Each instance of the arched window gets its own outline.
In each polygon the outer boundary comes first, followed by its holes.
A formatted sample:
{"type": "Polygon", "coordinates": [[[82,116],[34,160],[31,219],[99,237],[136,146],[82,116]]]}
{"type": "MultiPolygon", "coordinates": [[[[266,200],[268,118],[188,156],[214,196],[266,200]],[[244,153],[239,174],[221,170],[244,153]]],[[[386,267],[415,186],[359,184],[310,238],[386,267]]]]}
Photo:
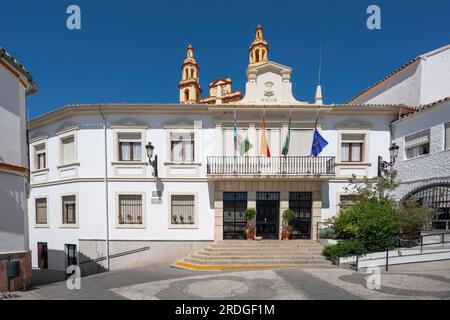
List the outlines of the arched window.
{"type": "Polygon", "coordinates": [[[184,93],[185,97],[185,102],[189,101],[189,89],[185,89],[184,93]]]}
{"type": "Polygon", "coordinates": [[[185,72],[185,79],[186,81],[189,77],[188,76],[188,70],[186,67],[185,72]]]}
{"type": "Polygon", "coordinates": [[[265,60],[266,58],[266,51],[264,50],[262,50],[262,60],[265,60]]]}
{"type": "Polygon", "coordinates": [[[191,72],[191,78],[194,78],[194,70],[192,67],[191,72]]]}
{"type": "Polygon", "coordinates": [[[255,62],[259,62],[260,60],[260,55],[259,57],[260,54],[259,49],[256,49],[256,58],[255,62]]]}

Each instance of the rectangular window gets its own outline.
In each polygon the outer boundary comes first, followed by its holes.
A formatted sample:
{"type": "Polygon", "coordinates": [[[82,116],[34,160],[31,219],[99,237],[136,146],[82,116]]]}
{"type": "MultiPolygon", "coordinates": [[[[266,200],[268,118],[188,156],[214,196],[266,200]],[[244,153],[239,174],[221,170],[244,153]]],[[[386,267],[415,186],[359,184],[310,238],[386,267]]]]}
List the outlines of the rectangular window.
{"type": "Polygon", "coordinates": [[[430,133],[430,129],[407,137],[405,137],[405,146],[406,158],[409,159],[415,158],[419,156],[429,154],[430,150],[430,141],[429,137],[430,133]]]}
{"type": "Polygon", "coordinates": [[[47,243],[43,242],[38,242],[37,245],[38,266],[38,268],[43,269],[48,269],[48,252],[47,243]]]}
{"type": "Polygon", "coordinates": [[[120,133],[118,137],[119,137],[119,161],[142,161],[142,142],[141,137],[142,139],[141,133],[120,133]]]}
{"type": "Polygon", "coordinates": [[[45,198],[38,198],[40,199],[35,199],[35,206],[36,220],[36,224],[47,224],[47,199],[45,198]]]}
{"type": "Polygon", "coordinates": [[[171,195],[171,220],[172,224],[191,225],[195,224],[195,195],[171,195]]]}
{"type": "MultiPolygon", "coordinates": [[[[311,149],[313,134],[313,130],[308,130],[293,129],[291,132],[289,150],[288,156],[309,156],[311,153],[311,149]]],[[[282,142],[284,143],[284,139],[282,142]]]]}
{"type": "Polygon", "coordinates": [[[342,194],[344,195],[340,195],[340,201],[339,199],[340,212],[344,211],[350,208],[354,205],[361,199],[360,195],[356,194],[342,194]]]}
{"type": "Polygon", "coordinates": [[[341,151],[341,162],[363,162],[363,150],[365,135],[363,134],[342,134],[341,151]]]}
{"type": "Polygon", "coordinates": [[[74,163],[76,162],[75,149],[75,138],[74,136],[70,136],[61,139],[62,144],[61,161],[62,164],[69,164],[74,163]]]}
{"type": "Polygon", "coordinates": [[[194,162],[194,133],[171,133],[171,161],[178,162],[194,162]]]}
{"type": "Polygon", "coordinates": [[[132,195],[126,194],[128,195],[119,195],[118,203],[119,209],[119,224],[142,224],[143,218],[143,206],[142,195],[132,195]]]}
{"type": "Polygon", "coordinates": [[[445,150],[449,150],[450,148],[450,123],[446,123],[448,124],[445,124],[445,150]]]}
{"type": "Polygon", "coordinates": [[[77,223],[76,218],[76,198],[75,194],[70,196],[63,196],[62,199],[63,220],[63,224],[75,224],[77,223]]]}
{"type": "Polygon", "coordinates": [[[46,160],[46,155],[45,144],[41,144],[34,147],[35,151],[35,167],[37,170],[44,169],[47,167],[46,160]]]}

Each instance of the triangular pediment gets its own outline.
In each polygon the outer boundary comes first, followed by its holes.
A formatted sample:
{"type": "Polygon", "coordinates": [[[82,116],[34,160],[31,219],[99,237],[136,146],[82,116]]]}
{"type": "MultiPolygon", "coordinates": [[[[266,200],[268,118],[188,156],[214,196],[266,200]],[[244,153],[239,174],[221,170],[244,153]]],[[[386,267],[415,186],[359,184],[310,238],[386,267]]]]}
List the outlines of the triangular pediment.
{"type": "Polygon", "coordinates": [[[335,127],[337,129],[364,129],[371,128],[372,124],[358,118],[350,118],[336,124],[335,127]]]}

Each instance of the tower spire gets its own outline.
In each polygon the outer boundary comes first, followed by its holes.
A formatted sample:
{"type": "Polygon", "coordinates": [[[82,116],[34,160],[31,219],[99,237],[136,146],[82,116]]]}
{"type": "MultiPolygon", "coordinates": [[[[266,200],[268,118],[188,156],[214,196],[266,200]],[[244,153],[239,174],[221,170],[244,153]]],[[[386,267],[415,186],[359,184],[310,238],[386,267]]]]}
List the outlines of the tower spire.
{"type": "Polygon", "coordinates": [[[268,52],[269,50],[267,41],[264,39],[263,32],[264,31],[262,26],[259,23],[255,30],[255,38],[251,45],[249,49],[249,59],[250,65],[268,61],[268,52]]]}
{"type": "Polygon", "coordinates": [[[181,68],[182,74],[181,81],[179,82],[180,98],[180,103],[195,103],[199,102],[201,93],[201,89],[199,83],[199,66],[196,61],[194,57],[194,49],[190,43],[186,50],[186,58],[185,58],[181,68]]]}

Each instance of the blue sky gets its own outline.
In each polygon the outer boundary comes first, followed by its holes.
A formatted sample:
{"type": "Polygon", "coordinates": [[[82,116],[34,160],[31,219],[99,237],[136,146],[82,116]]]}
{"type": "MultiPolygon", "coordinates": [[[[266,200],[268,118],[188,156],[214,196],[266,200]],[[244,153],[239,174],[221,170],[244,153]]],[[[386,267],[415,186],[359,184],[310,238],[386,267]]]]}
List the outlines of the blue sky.
{"type": "Polygon", "coordinates": [[[248,48],[254,37],[254,29],[259,22],[263,25],[270,48],[269,59],[293,68],[293,92],[297,99],[312,101],[317,80],[319,48],[322,44],[322,87],[326,103],[341,103],[389,73],[417,55],[450,43],[450,2],[446,0],[410,1],[402,0],[378,1],[353,0],[339,1],[326,0],[304,1],[193,1],[153,1],[131,0],[126,1],[44,0],[3,1],[0,13],[0,46],[5,48],[27,67],[37,82],[40,92],[27,100],[31,118],[69,103],[123,102],[148,102],[163,103],[178,102],[178,82],[187,44],[192,43],[200,69],[200,81],[205,94],[210,80],[230,76],[233,80],[233,88],[245,92],[245,69],[248,63],[248,48]],[[82,31],[69,31],[66,27],[66,8],[71,4],[80,5],[82,13],[82,31]],[[366,8],[372,4],[380,5],[382,13],[382,30],[368,30],[366,26],[366,8]]]}

